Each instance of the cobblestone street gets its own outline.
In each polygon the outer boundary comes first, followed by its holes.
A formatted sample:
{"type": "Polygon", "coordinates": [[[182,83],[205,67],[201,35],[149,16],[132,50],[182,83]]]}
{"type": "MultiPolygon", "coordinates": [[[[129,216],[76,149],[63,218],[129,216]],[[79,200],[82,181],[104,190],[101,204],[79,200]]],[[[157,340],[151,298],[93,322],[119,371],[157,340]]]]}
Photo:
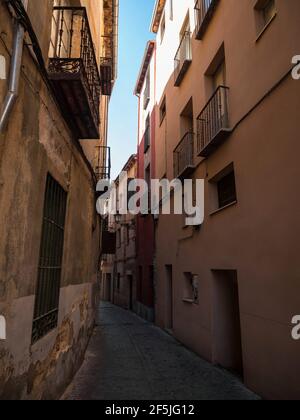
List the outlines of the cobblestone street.
{"type": "Polygon", "coordinates": [[[99,310],[97,326],[89,346],[83,366],[66,392],[63,399],[72,400],[213,400],[252,400],[257,398],[254,394],[247,390],[237,379],[227,372],[212,366],[181,345],[173,338],[153,325],[145,322],[129,312],[106,303],[102,303],[99,310]]]}

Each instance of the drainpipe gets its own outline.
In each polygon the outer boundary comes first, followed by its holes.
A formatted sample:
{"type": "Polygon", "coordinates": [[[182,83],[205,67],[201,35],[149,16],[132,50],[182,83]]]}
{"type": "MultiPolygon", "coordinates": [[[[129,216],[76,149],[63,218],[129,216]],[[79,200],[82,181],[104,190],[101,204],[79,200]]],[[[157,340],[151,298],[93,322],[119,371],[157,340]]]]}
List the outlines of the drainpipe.
{"type": "MultiPolygon", "coordinates": [[[[18,97],[20,76],[22,64],[23,49],[25,32],[24,28],[21,24],[17,24],[15,30],[13,42],[13,50],[11,59],[11,63],[9,83],[9,88],[1,111],[0,118],[0,134],[4,133],[10,115],[18,97]]],[[[28,4],[28,0],[22,0],[23,5],[25,10],[27,10],[28,4]]]]}

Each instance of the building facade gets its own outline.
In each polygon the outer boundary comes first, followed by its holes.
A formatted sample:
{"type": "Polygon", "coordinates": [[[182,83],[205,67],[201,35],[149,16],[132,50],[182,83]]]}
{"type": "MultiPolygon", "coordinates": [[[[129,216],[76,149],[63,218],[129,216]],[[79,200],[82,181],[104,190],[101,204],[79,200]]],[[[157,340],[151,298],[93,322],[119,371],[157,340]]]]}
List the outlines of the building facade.
{"type": "Polygon", "coordinates": [[[298,51],[300,5],[297,0],[247,0],[242,2],[234,0],[189,0],[183,1],[157,0],[151,25],[152,30],[157,36],[156,45],[154,118],[155,122],[155,178],[205,179],[205,220],[201,226],[186,226],[182,215],[161,216],[155,225],[156,239],[155,279],[156,289],[156,321],[159,326],[173,331],[175,337],[206,359],[237,373],[249,388],[266,398],[300,398],[299,378],[300,372],[299,343],[291,338],[291,320],[300,309],[298,239],[300,232],[297,189],[300,172],[298,160],[299,144],[297,137],[299,124],[300,84],[292,78],[292,58],[298,51]]]}
{"type": "MultiPolygon", "coordinates": [[[[102,255],[102,275],[101,294],[102,300],[111,302],[123,308],[137,312],[137,292],[136,269],[136,215],[128,214],[126,215],[110,215],[106,220],[107,228],[115,243],[110,254],[106,254],[102,255]]],[[[137,155],[131,155],[122,171],[124,175],[126,173],[129,182],[137,178],[137,155]]],[[[117,197],[119,194],[119,177],[116,181],[117,191],[117,197]]]]}
{"type": "Polygon", "coordinates": [[[94,325],[94,313],[98,299],[98,285],[101,223],[96,211],[95,189],[98,178],[104,177],[103,171],[109,161],[106,153],[98,159],[99,147],[107,148],[107,118],[109,97],[116,73],[117,29],[118,1],[57,1],[13,0],[7,2],[0,0],[0,55],[5,70],[0,81],[0,270],[0,399],[54,399],[59,397],[69,383],[82,362],[85,350],[94,325]],[[111,59],[108,65],[104,58],[111,59]]]}
{"type": "MultiPolygon", "coordinates": [[[[147,44],[135,90],[135,94],[138,98],[138,178],[146,181],[149,187],[152,179],[155,179],[155,160],[156,156],[155,151],[155,137],[156,121],[155,98],[155,89],[156,77],[155,73],[156,59],[156,44],[153,40],[147,44]]],[[[137,313],[142,317],[153,323],[155,317],[155,313],[154,309],[155,305],[154,281],[155,275],[154,271],[155,251],[155,222],[153,216],[149,215],[137,215],[137,276],[138,280],[137,295],[137,313]]]]}

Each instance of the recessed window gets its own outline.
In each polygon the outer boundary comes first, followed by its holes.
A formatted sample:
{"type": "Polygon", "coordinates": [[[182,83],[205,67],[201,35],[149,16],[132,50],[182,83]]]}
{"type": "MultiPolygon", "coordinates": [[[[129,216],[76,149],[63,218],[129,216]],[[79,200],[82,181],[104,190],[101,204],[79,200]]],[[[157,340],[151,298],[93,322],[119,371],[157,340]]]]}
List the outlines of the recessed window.
{"type": "Polygon", "coordinates": [[[233,204],[237,203],[236,179],[235,176],[234,166],[235,165],[231,164],[223,170],[210,180],[209,183],[210,200],[211,214],[213,214],[233,204]]]}
{"type": "Polygon", "coordinates": [[[147,72],[145,82],[144,99],[144,110],[146,110],[149,104],[150,100],[150,85],[151,81],[150,76],[150,67],[147,72]]]}
{"type": "Polygon", "coordinates": [[[227,206],[235,202],[236,202],[237,198],[236,192],[235,177],[234,171],[231,171],[230,173],[226,175],[218,181],[217,185],[218,193],[218,200],[219,208],[222,208],[227,206]]]}
{"type": "Polygon", "coordinates": [[[160,122],[161,124],[164,120],[166,116],[167,111],[166,102],[166,98],[165,96],[161,104],[160,109],[160,122]]]}
{"type": "Polygon", "coordinates": [[[146,121],[145,126],[144,143],[144,151],[146,154],[149,149],[151,144],[151,136],[150,119],[150,115],[148,115],[146,121]]]}
{"type": "Polygon", "coordinates": [[[199,285],[198,276],[191,273],[192,272],[187,272],[185,273],[184,274],[184,284],[183,297],[183,301],[187,302],[188,303],[193,303],[197,304],[199,300],[198,291],[199,285]]]}
{"type": "Polygon", "coordinates": [[[32,343],[35,343],[51,331],[57,327],[58,320],[59,302],[63,256],[64,238],[67,198],[67,194],[61,186],[48,174],[44,202],[44,209],[42,231],[40,249],[40,255],[38,271],[38,277],[35,300],[35,305],[32,335],[32,343]]]}
{"type": "Polygon", "coordinates": [[[264,30],[264,29],[272,20],[276,14],[276,4],[275,0],[258,0],[257,5],[256,3],[255,9],[257,13],[257,27],[258,33],[259,33],[264,30]]]}

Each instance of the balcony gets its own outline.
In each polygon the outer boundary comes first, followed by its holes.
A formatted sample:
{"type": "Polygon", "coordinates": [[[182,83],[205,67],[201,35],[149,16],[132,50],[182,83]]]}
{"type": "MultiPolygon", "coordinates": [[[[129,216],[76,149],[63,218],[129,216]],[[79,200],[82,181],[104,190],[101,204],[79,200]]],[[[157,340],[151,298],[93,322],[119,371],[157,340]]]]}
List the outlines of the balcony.
{"type": "Polygon", "coordinates": [[[191,36],[191,32],[185,32],[181,40],[180,45],[176,54],[174,61],[175,69],[174,67],[175,87],[179,87],[182,81],[192,62],[191,36]]]}
{"type": "Polygon", "coordinates": [[[100,77],[90,27],[85,7],[55,7],[53,11],[51,43],[50,48],[48,73],[58,102],[63,113],[64,117],[76,138],[81,139],[98,139],[99,135],[100,115],[99,116],[100,98],[100,77]]]}
{"type": "Polygon", "coordinates": [[[174,152],[174,178],[187,178],[193,172],[195,168],[194,157],[194,132],[187,132],[176,148],[174,152]]]}
{"type": "Polygon", "coordinates": [[[220,86],[213,95],[197,119],[197,154],[202,157],[207,157],[213,153],[225,140],[232,130],[229,127],[228,100],[228,94],[229,88],[224,86],[220,86]]]}
{"type": "Polygon", "coordinates": [[[111,58],[107,58],[101,57],[100,60],[100,69],[101,89],[101,93],[106,96],[111,96],[113,87],[114,70],[113,69],[113,59],[111,58]]]}
{"type": "Polygon", "coordinates": [[[110,147],[102,146],[97,146],[96,149],[96,154],[94,166],[95,173],[98,181],[101,180],[110,180],[111,176],[111,151],[110,147]]]}
{"type": "Polygon", "coordinates": [[[198,40],[202,40],[209,24],[213,16],[215,10],[219,2],[219,0],[198,0],[196,1],[195,10],[196,32],[196,39],[198,40]]]}

